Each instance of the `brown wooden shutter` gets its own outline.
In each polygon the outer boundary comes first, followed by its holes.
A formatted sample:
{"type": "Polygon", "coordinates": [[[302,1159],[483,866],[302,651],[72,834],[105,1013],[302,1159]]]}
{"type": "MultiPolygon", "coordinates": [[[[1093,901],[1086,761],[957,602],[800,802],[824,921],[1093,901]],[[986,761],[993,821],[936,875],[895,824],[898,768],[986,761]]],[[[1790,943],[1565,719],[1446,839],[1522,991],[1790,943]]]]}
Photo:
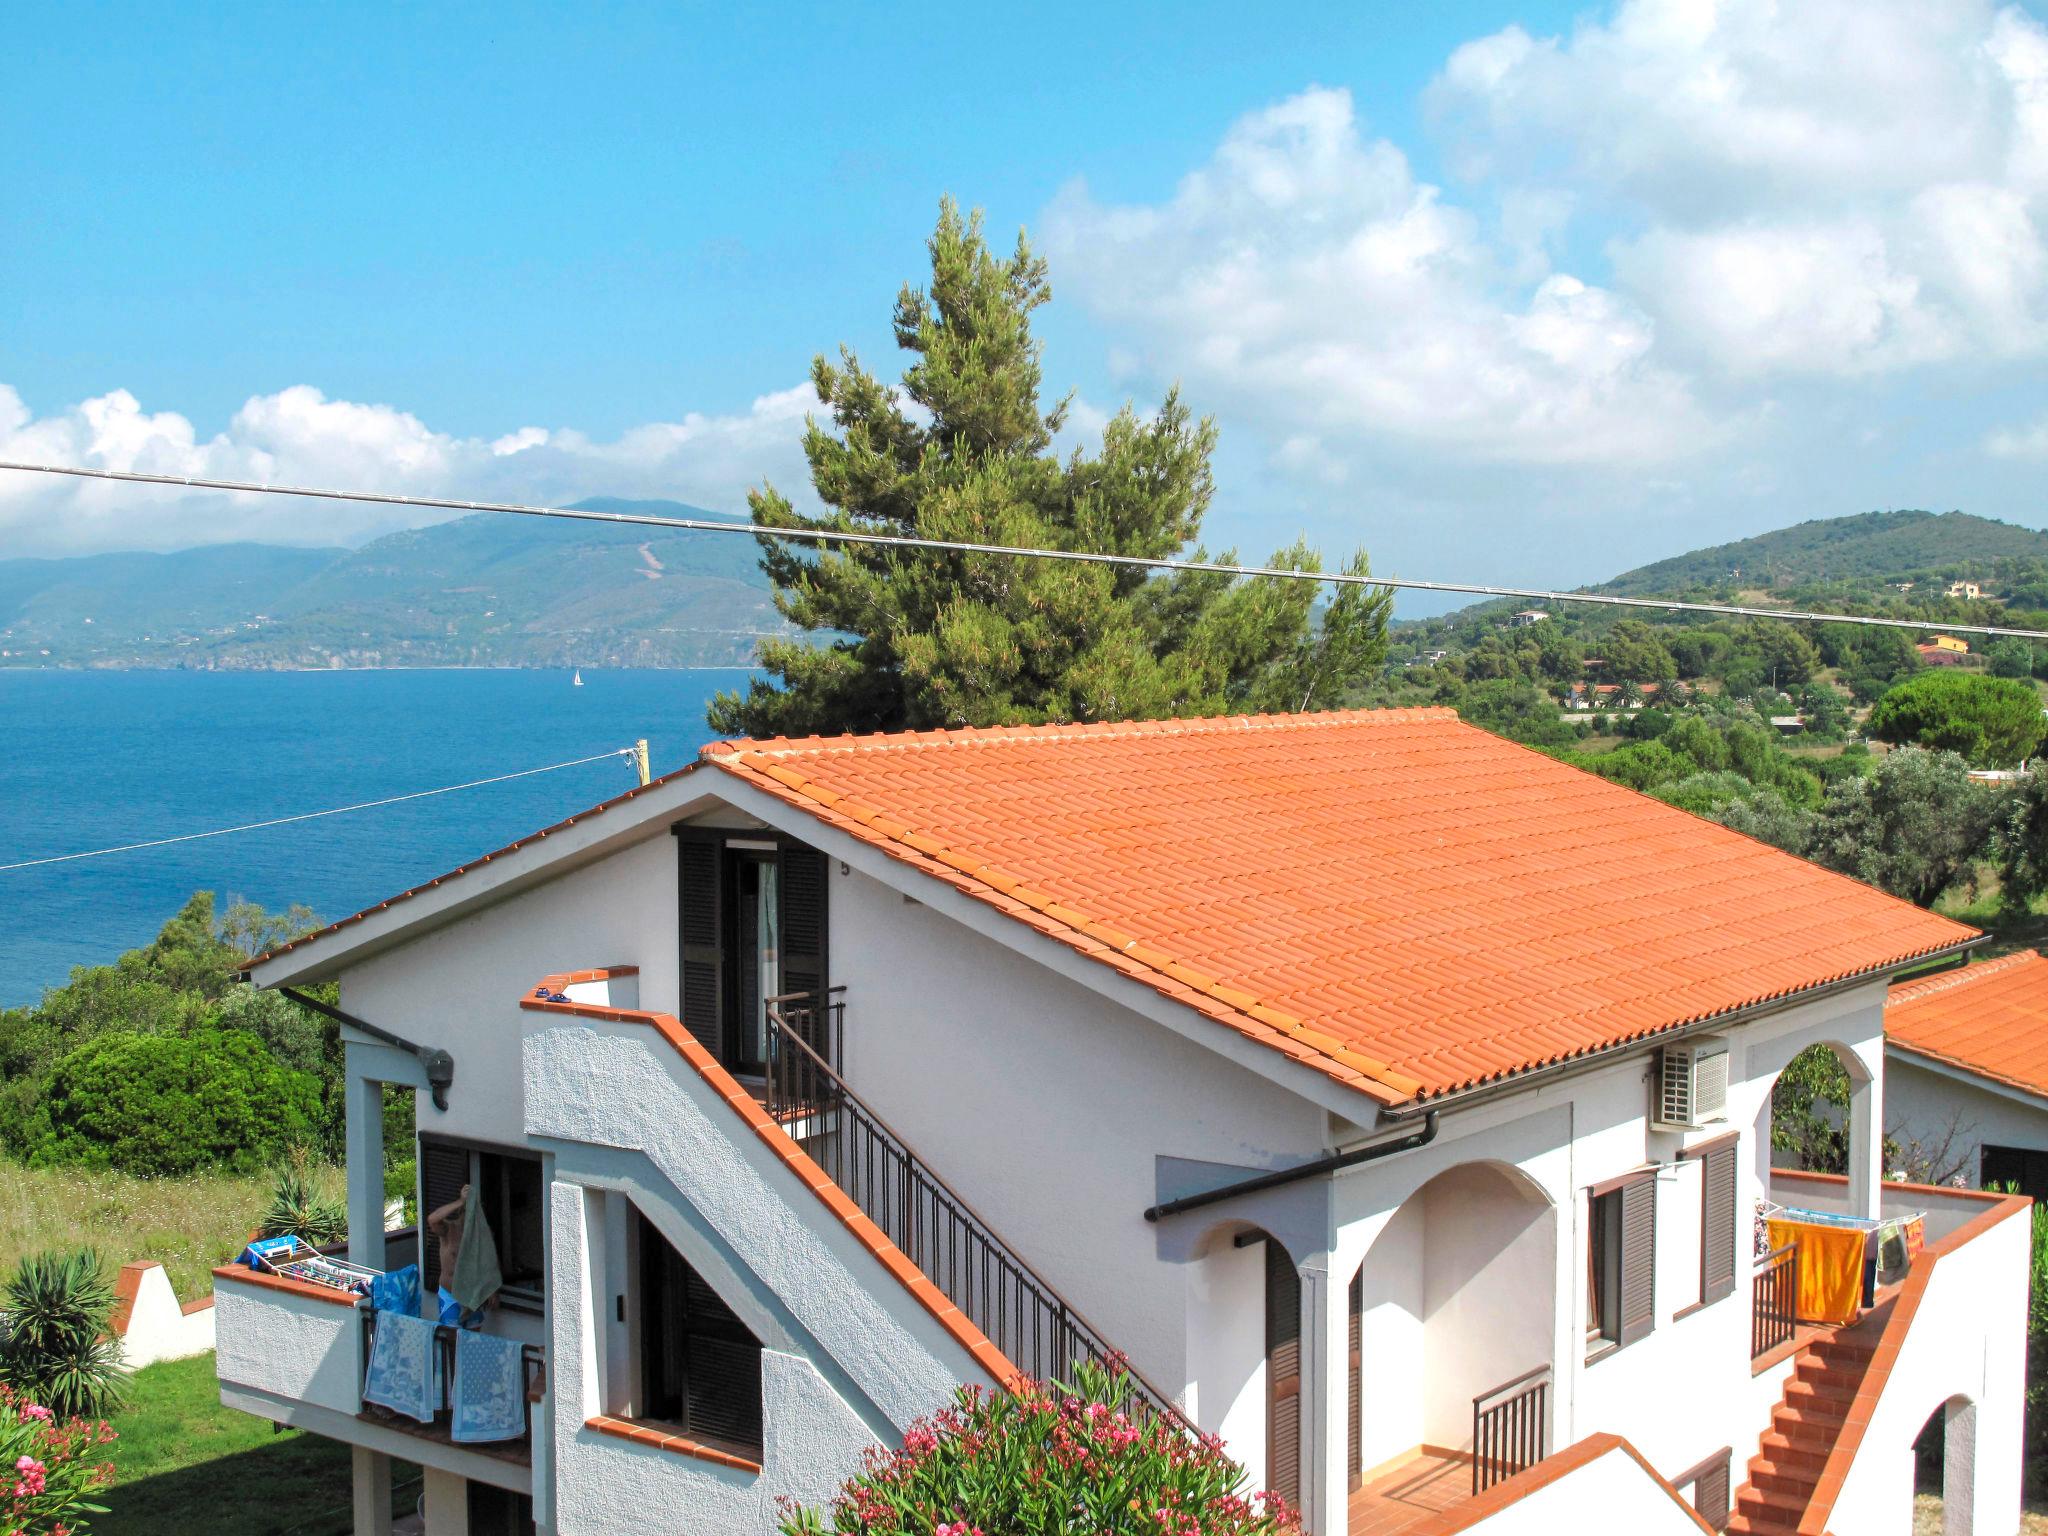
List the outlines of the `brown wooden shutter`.
{"type": "Polygon", "coordinates": [[[1730,1141],[1707,1150],[1702,1159],[1702,1302],[1710,1302],[1732,1294],[1736,1287],[1737,1235],[1736,1143],[1730,1141]]]}
{"type": "Polygon", "coordinates": [[[1356,1491],[1362,1483],[1362,1349],[1363,1271],[1362,1264],[1350,1283],[1348,1301],[1348,1426],[1347,1471],[1349,1490],[1356,1491]]]}
{"type": "Polygon", "coordinates": [[[761,1346],[728,1305],[695,1271],[683,1265],[686,1293],[684,1327],[686,1336],[685,1425],[690,1432],[758,1451],[762,1444],[761,1346]]]}
{"type": "Polygon", "coordinates": [[[682,1024],[714,1058],[722,1059],[724,966],[722,842],[717,834],[680,829],[677,833],[679,877],[679,906],[682,1024]]]}
{"type": "Polygon", "coordinates": [[[1632,1178],[1621,1188],[1621,1240],[1618,1345],[1625,1346],[1647,1336],[1654,1328],[1655,1288],[1655,1224],[1656,1180],[1653,1172],[1632,1178]]]}
{"type": "Polygon", "coordinates": [[[828,981],[827,936],[829,901],[826,859],[813,848],[784,844],[779,851],[780,956],[779,960],[780,988],[783,993],[807,993],[814,999],[818,1009],[812,1013],[814,1038],[809,1043],[822,1050],[822,1006],[828,981]]]}
{"type": "Polygon", "coordinates": [[[1266,1241],[1266,1334],[1269,1399],[1267,1487],[1292,1505],[1299,1504],[1301,1405],[1301,1362],[1300,1341],[1301,1301],[1299,1276],[1285,1248],[1269,1237],[1266,1241]]]}
{"type": "Polygon", "coordinates": [[[1730,1511],[1731,1452],[1723,1451],[1714,1464],[1702,1469],[1694,1481],[1692,1502],[1695,1510],[1717,1532],[1727,1524],[1730,1511]]]}
{"type": "Polygon", "coordinates": [[[470,1154],[466,1149],[422,1138],[419,1143],[420,1221],[421,1282],[423,1290],[431,1294],[441,1283],[441,1245],[428,1226],[427,1217],[444,1206],[460,1198],[463,1184],[469,1182],[470,1154]]]}

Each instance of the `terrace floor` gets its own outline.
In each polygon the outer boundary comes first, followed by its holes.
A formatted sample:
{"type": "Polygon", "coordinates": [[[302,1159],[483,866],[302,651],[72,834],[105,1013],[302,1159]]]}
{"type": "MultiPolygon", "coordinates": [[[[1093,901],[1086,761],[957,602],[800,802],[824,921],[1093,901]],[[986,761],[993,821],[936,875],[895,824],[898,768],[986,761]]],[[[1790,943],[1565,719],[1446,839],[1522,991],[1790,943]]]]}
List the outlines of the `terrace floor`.
{"type": "Polygon", "coordinates": [[[1472,1467],[1468,1459],[1420,1449],[1391,1467],[1381,1469],[1349,1497],[1348,1536],[1397,1536],[1417,1528],[1472,1496],[1472,1467]]]}

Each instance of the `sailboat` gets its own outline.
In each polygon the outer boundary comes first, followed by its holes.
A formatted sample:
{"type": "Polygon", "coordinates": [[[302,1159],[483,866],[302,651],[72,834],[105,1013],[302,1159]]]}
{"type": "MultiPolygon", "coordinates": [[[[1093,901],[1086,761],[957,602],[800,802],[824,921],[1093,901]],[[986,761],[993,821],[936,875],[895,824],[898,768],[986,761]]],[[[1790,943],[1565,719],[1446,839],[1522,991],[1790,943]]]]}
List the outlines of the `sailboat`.
{"type": "Polygon", "coordinates": [[[573,671],[572,680],[572,686],[579,687],[583,686],[583,682],[580,674],[580,668],[573,671]]]}

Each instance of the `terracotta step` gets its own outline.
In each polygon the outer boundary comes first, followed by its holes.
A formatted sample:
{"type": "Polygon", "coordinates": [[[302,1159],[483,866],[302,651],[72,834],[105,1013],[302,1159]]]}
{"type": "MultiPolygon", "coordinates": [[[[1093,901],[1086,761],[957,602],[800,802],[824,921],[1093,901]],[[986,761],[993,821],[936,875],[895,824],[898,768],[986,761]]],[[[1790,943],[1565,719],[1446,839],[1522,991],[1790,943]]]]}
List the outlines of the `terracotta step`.
{"type": "Polygon", "coordinates": [[[1785,1523],[1773,1518],[1757,1520],[1739,1511],[1731,1516],[1724,1530],[1734,1536],[1778,1536],[1782,1533],[1796,1531],[1796,1523],[1785,1523]]]}
{"type": "Polygon", "coordinates": [[[1832,1447],[1823,1443],[1816,1437],[1796,1440],[1772,1429],[1761,1436],[1758,1456],[1752,1459],[1751,1466],[1760,1460],[1766,1460],[1780,1467],[1808,1467],[1817,1475],[1824,1466],[1832,1447]]]}
{"type": "Polygon", "coordinates": [[[1850,1365],[1803,1357],[1798,1360],[1790,1379],[1841,1384],[1853,1390],[1860,1385],[1867,1371],[1867,1362],[1850,1365]]]}
{"type": "Polygon", "coordinates": [[[1797,1380],[1786,1382],[1782,1399],[1783,1405],[1803,1408],[1810,1405],[1822,1412],[1833,1412],[1844,1418],[1855,1399],[1855,1390],[1853,1386],[1797,1380]]]}
{"type": "Polygon", "coordinates": [[[1789,1494],[1763,1490],[1746,1483],[1738,1497],[1739,1507],[1753,1518],[1774,1516],[1795,1527],[1810,1502],[1810,1495],[1789,1494]]]}
{"type": "Polygon", "coordinates": [[[1815,1469],[1800,1467],[1787,1469],[1760,1458],[1756,1458],[1749,1464],[1747,1485],[1760,1494],[1776,1495],[1803,1502],[1809,1501],[1818,1482],[1819,1472],[1815,1469]]]}
{"type": "Polygon", "coordinates": [[[1796,1443],[1818,1446],[1832,1446],[1844,1422],[1844,1414],[1811,1404],[1791,1405],[1782,1403],[1772,1410],[1771,1427],[1796,1443]]]}

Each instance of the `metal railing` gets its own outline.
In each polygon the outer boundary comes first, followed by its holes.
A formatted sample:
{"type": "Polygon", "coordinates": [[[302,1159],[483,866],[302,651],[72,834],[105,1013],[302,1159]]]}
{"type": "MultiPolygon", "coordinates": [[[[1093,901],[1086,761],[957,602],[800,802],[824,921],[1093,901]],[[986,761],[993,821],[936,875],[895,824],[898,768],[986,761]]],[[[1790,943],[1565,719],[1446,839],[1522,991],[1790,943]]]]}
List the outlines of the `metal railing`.
{"type": "MultiPolygon", "coordinates": [[[[452,1396],[456,1327],[437,1323],[435,1333],[437,1407],[435,1422],[430,1426],[394,1413],[389,1420],[397,1427],[416,1434],[437,1435],[445,1432],[452,1417],[452,1396]]],[[[478,1444],[471,1447],[491,1454],[523,1443],[530,1448],[535,1397],[546,1389],[545,1347],[532,1344],[522,1344],[522,1397],[525,1426],[524,1440],[478,1444]]],[[[359,1393],[366,1384],[374,1345],[379,1314],[373,1307],[361,1307],[363,1335],[362,1344],[363,1382],[359,1382],[359,1393]]],[[[378,1408],[380,1416],[388,1411],[378,1408]]]]}
{"type": "Polygon", "coordinates": [[[1472,1489],[1474,1496],[1539,1462],[1547,1456],[1548,1433],[1547,1412],[1552,1368],[1546,1364],[1476,1396],[1473,1400],[1472,1489]]]}
{"type": "Polygon", "coordinates": [[[1796,1329],[1799,1276],[1797,1245],[1787,1244],[1768,1253],[1759,1261],[1753,1275],[1752,1360],[1792,1340],[1796,1329]]]}
{"type": "Polygon", "coordinates": [[[829,1001],[821,1011],[807,1000],[773,999],[768,1010],[767,1111],[928,1279],[958,1307],[1020,1371],[1040,1381],[1068,1381],[1075,1366],[1090,1362],[1122,1371],[1130,1383],[1132,1409],[1186,1424],[1168,1398],[1140,1375],[887,1125],[854,1093],[818,1046],[820,1041],[837,1057],[844,1003],[829,1001]]]}

